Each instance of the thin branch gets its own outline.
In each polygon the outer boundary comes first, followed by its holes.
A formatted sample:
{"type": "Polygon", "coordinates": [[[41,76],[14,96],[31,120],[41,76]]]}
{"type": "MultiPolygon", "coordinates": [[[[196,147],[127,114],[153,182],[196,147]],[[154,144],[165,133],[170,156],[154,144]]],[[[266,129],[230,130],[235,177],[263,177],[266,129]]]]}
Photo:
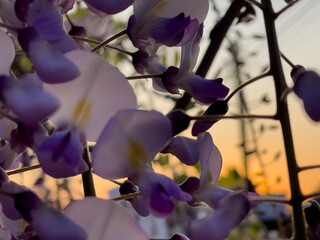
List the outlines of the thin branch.
{"type": "Polygon", "coordinates": [[[110,200],[117,201],[123,200],[127,200],[139,197],[140,195],[141,197],[141,192],[137,192],[135,193],[127,194],[122,196],[110,199],[110,200]]]}
{"type": "Polygon", "coordinates": [[[125,30],[122,31],[116,34],[100,44],[91,50],[91,52],[96,52],[105,46],[110,42],[126,34],[127,32],[126,28],[125,30]]]}
{"type": "Polygon", "coordinates": [[[126,77],[128,81],[129,80],[143,79],[148,78],[162,78],[163,74],[149,74],[151,75],[146,75],[134,76],[126,77]]]}
{"type": "Polygon", "coordinates": [[[83,155],[84,161],[88,164],[89,168],[89,170],[82,174],[83,187],[85,196],[96,196],[95,188],[94,184],[92,171],[91,164],[90,154],[88,146],[84,149],[84,153],[83,155]]]}
{"type": "Polygon", "coordinates": [[[280,52],[281,58],[283,58],[293,69],[296,65],[291,62],[282,52],[280,52]]]}
{"type": "Polygon", "coordinates": [[[229,95],[225,100],[227,102],[239,91],[248,85],[252,83],[265,77],[270,76],[270,71],[267,71],[267,72],[260,75],[256,77],[251,79],[244,83],[240,85],[230,94],[229,95]]]}
{"type": "Polygon", "coordinates": [[[296,0],[290,3],[286,6],[277,12],[275,15],[276,19],[278,17],[287,10],[300,1],[301,0],[296,0]]]}
{"type": "Polygon", "coordinates": [[[121,186],[122,184],[123,183],[113,180],[108,180],[115,184],[121,186]]]}
{"type": "Polygon", "coordinates": [[[5,24],[0,22],[0,27],[7,28],[5,29],[11,30],[17,32],[21,29],[19,28],[18,28],[5,24]]]}
{"type": "Polygon", "coordinates": [[[37,165],[25,167],[19,169],[11,170],[6,172],[8,176],[9,175],[12,175],[20,173],[22,173],[36,169],[42,168],[41,167],[39,164],[37,165]]]}
{"type": "Polygon", "coordinates": [[[6,117],[8,119],[16,123],[19,123],[20,121],[21,120],[16,117],[2,110],[0,110],[0,116],[6,117]]]}
{"type": "Polygon", "coordinates": [[[21,55],[26,53],[22,50],[16,50],[15,53],[15,55],[21,55]]]}
{"type": "Polygon", "coordinates": [[[245,0],[245,1],[254,5],[262,10],[263,10],[263,5],[255,0],[245,0]]]}
{"type": "Polygon", "coordinates": [[[282,197],[270,196],[250,196],[249,199],[249,201],[256,203],[268,203],[285,204],[291,204],[291,201],[282,197]]]}
{"type": "MultiPolygon", "coordinates": [[[[96,40],[85,38],[77,36],[70,36],[74,39],[79,41],[86,42],[94,44],[101,44],[101,42],[96,40]]],[[[115,50],[131,56],[133,55],[133,52],[128,51],[114,46],[109,45],[105,45],[104,48],[107,48],[115,50]]]]}
{"type": "Polygon", "coordinates": [[[293,88],[288,88],[290,87],[286,88],[284,92],[282,94],[280,98],[280,102],[284,101],[289,94],[293,91],[293,88]]]}
{"type": "Polygon", "coordinates": [[[315,198],[320,197],[320,191],[310,194],[304,196],[303,199],[305,200],[311,198],[315,198]]]}
{"type": "Polygon", "coordinates": [[[313,165],[309,166],[301,167],[300,166],[299,171],[303,171],[317,168],[320,168],[320,165],[313,165]]]}
{"type": "Polygon", "coordinates": [[[202,116],[190,116],[188,117],[192,120],[207,121],[216,121],[222,119],[267,119],[276,120],[278,119],[277,115],[234,115],[230,116],[220,115],[214,115],[212,116],[208,115],[204,115],[202,116]]]}

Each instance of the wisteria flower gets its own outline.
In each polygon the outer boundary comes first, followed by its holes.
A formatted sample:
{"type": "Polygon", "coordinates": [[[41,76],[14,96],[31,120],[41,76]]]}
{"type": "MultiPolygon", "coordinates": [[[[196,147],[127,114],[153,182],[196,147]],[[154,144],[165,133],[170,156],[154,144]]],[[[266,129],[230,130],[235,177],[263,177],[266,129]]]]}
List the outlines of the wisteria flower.
{"type": "Polygon", "coordinates": [[[204,21],[208,10],[208,0],[196,1],[191,0],[185,1],[176,1],[154,0],[146,2],[141,0],[136,0],[133,5],[134,11],[134,15],[130,17],[128,24],[128,35],[135,46],[150,56],[154,55],[159,45],[175,46],[179,46],[183,45],[192,39],[197,30],[198,26],[204,21]]]}
{"type": "Polygon", "coordinates": [[[40,240],[44,239],[49,240],[81,240],[87,239],[87,235],[85,231],[77,224],[64,214],[50,207],[46,206],[40,199],[37,195],[30,191],[24,191],[24,192],[13,194],[14,203],[16,208],[36,233],[40,240]]]}
{"type": "Polygon", "coordinates": [[[102,12],[109,15],[115,14],[120,12],[124,10],[130,6],[135,1],[133,0],[111,0],[107,1],[99,0],[84,0],[85,2],[88,6],[93,12],[97,11],[102,12]]]}
{"type": "Polygon", "coordinates": [[[152,213],[160,217],[168,216],[174,210],[174,204],[171,198],[182,200],[186,200],[191,199],[189,195],[181,191],[174,181],[167,177],[154,172],[151,166],[151,162],[154,158],[169,142],[171,138],[171,125],[169,119],[160,113],[155,111],[133,110],[122,110],[117,113],[109,122],[100,136],[92,153],[92,161],[93,171],[101,177],[108,179],[114,179],[127,177],[138,186],[143,196],[146,200],[152,213]],[[121,148],[117,147],[121,144],[121,148]]]}
{"type": "Polygon", "coordinates": [[[49,83],[60,83],[70,81],[78,77],[80,73],[79,69],[58,50],[45,40],[42,34],[36,29],[31,27],[29,27],[19,30],[18,36],[18,40],[22,48],[26,53],[32,62],[36,72],[43,81],[49,83]]]}
{"type": "Polygon", "coordinates": [[[320,121],[320,108],[319,104],[320,88],[320,76],[316,72],[308,70],[301,66],[297,65],[296,67],[292,69],[291,75],[294,81],[294,91],[296,94],[303,102],[306,112],[313,121],[318,122],[320,121]]]}
{"type": "Polygon", "coordinates": [[[227,87],[222,84],[223,79],[208,80],[201,77],[192,73],[193,67],[195,66],[199,50],[199,42],[202,35],[202,26],[197,30],[197,34],[193,37],[192,41],[188,42],[186,45],[182,46],[182,52],[181,59],[180,68],[173,67],[169,67],[162,75],[161,79],[153,78],[154,89],[162,89],[173,94],[179,93],[179,89],[185,90],[188,93],[198,102],[204,104],[210,104],[218,99],[222,99],[228,94],[229,90],[227,87]]]}
{"type": "Polygon", "coordinates": [[[45,84],[44,88],[53,95],[59,99],[61,106],[51,119],[57,128],[56,132],[39,142],[35,150],[38,156],[39,161],[45,172],[54,177],[64,177],[73,176],[84,172],[89,169],[83,159],[83,150],[87,141],[96,141],[100,132],[114,113],[123,108],[136,108],[136,98],[132,89],[125,77],[115,68],[110,65],[102,58],[94,53],[78,50],[66,54],[66,57],[81,70],[81,75],[73,81],[62,84],[45,84]],[[69,95],[72,91],[72,97],[69,95]]]}
{"type": "Polygon", "coordinates": [[[222,157],[217,147],[215,146],[209,133],[201,133],[198,137],[198,142],[199,146],[201,173],[200,179],[192,177],[187,179],[186,182],[181,185],[181,189],[192,194],[193,198],[189,203],[192,206],[202,205],[203,201],[215,210],[213,214],[207,218],[193,222],[191,226],[192,239],[217,240],[222,240],[226,238],[231,230],[239,224],[247,215],[250,209],[250,204],[247,197],[243,192],[235,192],[218,186],[218,181],[222,165],[222,157]]]}

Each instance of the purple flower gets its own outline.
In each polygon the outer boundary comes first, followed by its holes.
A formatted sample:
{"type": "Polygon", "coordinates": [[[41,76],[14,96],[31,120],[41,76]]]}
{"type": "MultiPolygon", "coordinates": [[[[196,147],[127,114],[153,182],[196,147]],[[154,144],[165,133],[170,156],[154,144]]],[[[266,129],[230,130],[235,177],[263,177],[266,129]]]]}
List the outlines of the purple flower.
{"type": "Polygon", "coordinates": [[[135,1],[133,0],[110,0],[106,1],[102,0],[85,0],[89,7],[94,8],[92,10],[96,9],[109,15],[118,13],[124,10],[130,6],[135,1]]]}
{"type": "Polygon", "coordinates": [[[220,207],[216,209],[212,215],[207,218],[195,221],[191,227],[192,239],[197,240],[222,240],[226,238],[231,230],[240,224],[240,223],[247,215],[249,211],[250,205],[247,197],[242,194],[234,194],[228,198],[222,203],[220,207]]]}
{"type": "Polygon", "coordinates": [[[166,176],[159,174],[155,173],[152,171],[146,171],[138,176],[137,183],[142,194],[149,206],[151,211],[155,216],[160,217],[167,217],[173,212],[175,205],[172,198],[179,200],[184,201],[189,201],[193,198],[187,193],[182,191],[176,183],[172,180],[166,176]]]}
{"type": "Polygon", "coordinates": [[[194,165],[199,161],[199,151],[197,141],[189,138],[179,136],[172,139],[168,146],[161,152],[164,153],[170,153],[174,155],[182,162],[187,165],[193,166],[194,165]]]}
{"type": "Polygon", "coordinates": [[[14,199],[16,209],[18,210],[23,217],[31,226],[35,231],[39,239],[54,240],[81,240],[87,239],[87,235],[84,229],[70,219],[70,218],[54,209],[47,206],[41,201],[37,195],[30,191],[26,191],[12,195],[14,199]]]}
{"type": "Polygon", "coordinates": [[[208,0],[194,1],[195,0],[171,1],[153,0],[146,2],[140,0],[134,2],[133,6],[134,8],[134,15],[129,18],[128,25],[128,35],[135,46],[150,56],[156,52],[159,45],[163,44],[169,46],[180,46],[186,44],[186,42],[190,41],[196,32],[199,25],[203,22],[208,10],[208,0]]]}
{"type": "Polygon", "coordinates": [[[173,198],[180,200],[191,200],[190,194],[185,193],[178,187],[174,181],[167,177],[153,172],[151,162],[154,158],[169,142],[171,138],[171,125],[169,119],[160,113],[154,111],[132,110],[122,110],[117,113],[109,122],[100,136],[92,153],[92,161],[93,171],[98,175],[107,179],[114,179],[127,177],[138,186],[152,213],[157,216],[164,217],[172,213],[174,206],[173,198]],[[121,145],[121,148],[117,147],[121,145]]]}
{"type": "Polygon", "coordinates": [[[83,173],[89,169],[88,165],[87,165],[83,159],[83,150],[85,146],[82,141],[81,133],[72,131],[68,129],[62,131],[58,131],[54,133],[50,136],[45,139],[35,150],[40,164],[44,172],[51,176],[55,178],[61,178],[73,176],[83,173]]]}
{"type": "MultiPolygon", "coordinates": [[[[211,104],[204,113],[203,116],[207,116],[222,115],[226,114],[228,110],[228,103],[225,101],[218,100],[211,104]]],[[[218,121],[203,121],[199,120],[195,122],[192,128],[192,134],[193,136],[197,136],[201,133],[206,131],[214,124],[218,121]]]]}
{"type": "Polygon", "coordinates": [[[101,56],[87,51],[77,50],[66,54],[66,58],[74,64],[80,71],[80,76],[72,81],[61,84],[44,84],[44,89],[60,100],[61,105],[57,112],[50,119],[58,128],[63,125],[63,128],[74,128],[85,133],[87,141],[96,141],[99,135],[111,117],[119,110],[127,108],[136,108],[136,97],[132,88],[123,74],[116,68],[107,63],[101,56]],[[72,92],[72,98],[69,96],[72,92]]]}
{"type": "Polygon", "coordinates": [[[77,44],[66,32],[63,27],[63,18],[61,14],[63,12],[65,13],[73,7],[74,0],[68,0],[64,1],[56,0],[49,1],[43,0],[34,1],[24,0],[16,1],[15,5],[15,9],[17,16],[21,21],[26,22],[27,26],[32,27],[38,30],[47,41],[58,50],[64,53],[74,50],[79,48],[77,44]]]}
{"type": "Polygon", "coordinates": [[[37,76],[32,74],[28,74],[22,79],[12,79],[8,77],[0,77],[0,95],[4,102],[6,107],[13,111],[21,120],[23,122],[29,125],[36,124],[50,116],[54,112],[58,109],[59,105],[58,100],[48,93],[42,89],[42,83],[37,76]]]}
{"type": "Polygon", "coordinates": [[[78,77],[80,73],[78,68],[59,51],[46,41],[43,36],[39,31],[31,27],[19,30],[18,36],[18,40],[22,48],[26,53],[32,62],[35,69],[40,78],[45,82],[50,83],[60,83],[70,81],[78,77]]]}
{"type": "Polygon", "coordinates": [[[312,71],[306,70],[301,66],[297,65],[296,67],[292,69],[291,75],[294,81],[294,91],[299,98],[303,101],[304,107],[306,112],[313,121],[318,122],[320,121],[320,107],[319,103],[320,89],[320,76],[316,72],[312,71]]]}
{"type": "Polygon", "coordinates": [[[115,179],[133,176],[140,172],[151,168],[150,162],[152,161],[158,152],[159,152],[167,145],[171,138],[171,127],[170,122],[165,116],[158,112],[154,111],[149,111],[129,109],[120,111],[108,122],[108,123],[101,134],[92,152],[92,163],[94,172],[100,176],[107,179],[115,179]],[[117,148],[120,144],[122,148],[117,148]]]}

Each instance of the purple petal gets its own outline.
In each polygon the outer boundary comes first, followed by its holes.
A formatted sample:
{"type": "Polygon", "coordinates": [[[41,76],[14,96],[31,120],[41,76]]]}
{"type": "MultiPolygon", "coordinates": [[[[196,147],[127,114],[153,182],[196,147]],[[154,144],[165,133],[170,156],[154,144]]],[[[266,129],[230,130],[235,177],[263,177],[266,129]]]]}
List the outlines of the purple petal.
{"type": "Polygon", "coordinates": [[[189,26],[190,22],[191,22],[190,17],[185,17],[184,13],[180,13],[180,14],[173,18],[160,18],[156,19],[153,23],[153,26],[150,31],[151,36],[155,39],[155,41],[164,45],[169,46],[177,46],[177,45],[182,39],[184,35],[184,30],[189,26]]]}
{"type": "Polygon", "coordinates": [[[191,227],[192,237],[193,240],[221,240],[226,239],[232,229],[238,226],[242,220],[246,217],[249,211],[249,207],[250,205],[248,199],[242,194],[236,194],[227,199],[219,208],[215,210],[213,214],[208,218],[194,222],[191,227]]]}
{"type": "Polygon", "coordinates": [[[213,142],[211,135],[208,133],[203,133],[198,136],[198,140],[200,156],[201,173],[200,182],[200,186],[202,187],[208,183],[210,182],[215,183],[217,183],[219,178],[222,166],[222,158],[220,153],[218,149],[213,142]]]}
{"type": "Polygon", "coordinates": [[[40,239],[53,240],[81,240],[87,239],[87,235],[83,229],[79,225],[75,223],[68,217],[52,208],[46,206],[35,194],[30,191],[27,191],[14,195],[15,205],[18,210],[35,231],[40,239]]]}
{"type": "Polygon", "coordinates": [[[63,27],[63,21],[62,16],[59,9],[54,9],[50,11],[48,11],[43,14],[33,23],[32,27],[33,27],[39,31],[48,42],[52,44],[55,48],[60,50],[63,54],[64,53],[74,50],[79,49],[78,45],[77,44],[66,32],[63,27]]]}
{"type": "Polygon", "coordinates": [[[144,53],[145,52],[138,50],[140,51],[136,51],[138,52],[133,53],[132,58],[132,62],[135,69],[138,73],[143,74],[148,66],[148,58],[149,58],[148,54],[144,53]]]}
{"type": "Polygon", "coordinates": [[[204,79],[197,75],[194,75],[188,74],[175,81],[177,85],[177,86],[187,92],[197,101],[204,104],[210,104],[214,102],[216,100],[225,98],[229,91],[229,88],[228,88],[221,83],[221,79],[213,80],[208,80],[204,79]]]}
{"type": "Polygon", "coordinates": [[[160,217],[167,217],[173,212],[174,208],[174,203],[171,198],[174,198],[178,200],[189,201],[193,198],[187,193],[182,191],[176,183],[172,180],[166,176],[152,172],[148,171],[142,175],[139,179],[139,187],[143,196],[149,204],[151,211],[155,216],[160,217]]]}
{"type": "MultiPolygon", "coordinates": [[[[148,205],[146,201],[143,196],[139,196],[131,199],[127,199],[127,201],[129,201],[138,214],[145,217],[149,215],[150,213],[148,205]]],[[[136,185],[132,182],[128,180],[127,180],[123,183],[122,183],[119,189],[120,194],[123,195],[134,193],[136,193],[140,191],[137,185],[136,185]]]]}
{"type": "MultiPolygon", "coordinates": [[[[204,116],[225,115],[228,111],[229,107],[228,106],[228,102],[224,101],[215,101],[214,103],[210,105],[203,115],[204,116]]],[[[194,124],[192,128],[192,134],[193,136],[197,136],[201,133],[206,131],[214,124],[218,121],[205,121],[197,120],[194,124]]]]}
{"type": "Polygon", "coordinates": [[[162,83],[163,85],[169,93],[175,94],[179,94],[178,86],[177,86],[175,82],[177,74],[179,73],[179,69],[171,66],[163,73],[162,78],[162,83]]]}
{"type": "Polygon", "coordinates": [[[178,109],[167,114],[167,116],[169,119],[171,123],[172,127],[172,136],[174,136],[180,133],[185,130],[189,127],[190,119],[190,118],[187,114],[182,111],[178,109]]]}
{"type": "MultiPolygon", "coordinates": [[[[20,212],[16,209],[15,205],[14,200],[11,196],[0,194],[0,202],[2,206],[2,210],[5,215],[10,219],[13,220],[17,220],[22,218],[20,212]]],[[[9,194],[14,194],[26,191],[28,189],[25,187],[21,186],[14,182],[7,180],[9,181],[3,182],[1,184],[1,191],[2,191],[9,194]]]]}
{"type": "Polygon", "coordinates": [[[11,86],[6,88],[2,90],[2,95],[6,106],[12,110],[24,123],[29,124],[34,124],[43,120],[50,116],[54,112],[58,109],[59,105],[58,100],[34,84],[34,80],[31,76],[29,79],[28,74],[24,79],[18,80],[7,79],[6,81],[10,81],[11,86]]]}
{"type": "Polygon", "coordinates": [[[127,108],[136,108],[136,97],[132,88],[123,74],[116,68],[107,63],[102,57],[96,54],[79,50],[65,54],[67,58],[74,63],[81,72],[81,76],[73,81],[62,84],[45,84],[44,88],[53,95],[57,97],[61,103],[61,107],[51,119],[54,124],[58,126],[62,123],[69,122],[82,130],[86,135],[87,141],[96,141],[99,135],[111,117],[119,110],[127,108]],[[72,92],[72,98],[70,98],[70,92],[72,92]]]}
{"type": "Polygon", "coordinates": [[[92,153],[93,171],[103,178],[112,179],[127,177],[147,167],[150,161],[152,161],[157,153],[161,151],[168,143],[171,137],[171,125],[169,120],[165,116],[158,112],[154,111],[147,111],[130,109],[120,111],[111,119],[101,134],[92,153]]]}
{"type": "Polygon", "coordinates": [[[208,204],[211,208],[216,209],[220,206],[223,201],[224,200],[232,194],[234,194],[234,191],[221,187],[219,187],[215,184],[208,184],[205,188],[201,189],[201,190],[197,195],[198,199],[208,204]]]}
{"type": "Polygon", "coordinates": [[[84,146],[81,142],[81,133],[71,131],[67,129],[67,130],[56,132],[46,139],[44,140],[42,144],[35,149],[39,162],[44,172],[51,176],[55,178],[61,178],[73,176],[83,173],[89,169],[88,166],[83,159],[83,150],[84,146]]]}
{"type": "Polygon", "coordinates": [[[296,78],[295,84],[294,86],[294,90],[297,96],[303,101],[305,109],[310,118],[314,121],[319,122],[320,120],[320,107],[319,103],[320,89],[320,77],[316,72],[312,71],[302,71],[296,78]]]}
{"type": "Polygon", "coordinates": [[[170,149],[171,149],[170,153],[174,154],[180,161],[187,165],[192,166],[196,164],[199,160],[199,150],[198,146],[197,141],[189,138],[183,137],[175,137],[170,143],[170,149]]]}
{"type": "Polygon", "coordinates": [[[40,33],[36,29],[28,27],[19,31],[18,36],[18,40],[22,48],[26,53],[32,62],[36,71],[41,79],[45,82],[50,83],[60,83],[70,81],[74,79],[80,75],[79,69],[58,50],[48,43],[40,33]]]}
{"type": "Polygon", "coordinates": [[[124,10],[130,6],[135,1],[133,0],[110,0],[106,1],[102,0],[85,0],[86,3],[95,8],[109,15],[118,13],[124,10]]]}
{"type": "Polygon", "coordinates": [[[135,240],[148,240],[149,238],[130,214],[124,208],[113,201],[104,200],[91,197],[84,198],[85,199],[71,203],[65,210],[66,215],[72,219],[76,223],[80,225],[88,233],[88,239],[97,240],[95,239],[106,240],[110,239],[115,240],[122,240],[126,239],[135,240]]]}
{"type": "Polygon", "coordinates": [[[4,75],[9,76],[10,68],[15,56],[15,50],[12,41],[8,35],[1,30],[0,31],[0,43],[1,41],[0,50],[1,54],[0,55],[0,63],[1,61],[0,68],[0,75],[4,75]]]}

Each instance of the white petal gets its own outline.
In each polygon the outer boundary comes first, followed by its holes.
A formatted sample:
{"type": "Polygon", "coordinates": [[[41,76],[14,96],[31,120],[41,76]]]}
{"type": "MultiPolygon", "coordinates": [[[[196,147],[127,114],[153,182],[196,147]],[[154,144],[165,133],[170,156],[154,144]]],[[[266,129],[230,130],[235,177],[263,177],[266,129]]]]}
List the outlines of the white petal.
{"type": "Polygon", "coordinates": [[[9,71],[15,55],[15,51],[14,46],[10,38],[6,33],[1,30],[0,31],[0,53],[1,51],[0,58],[0,75],[5,75],[9,76],[9,71]]]}
{"type": "Polygon", "coordinates": [[[62,121],[72,121],[77,126],[82,128],[86,134],[88,141],[96,141],[98,136],[108,121],[118,110],[126,108],[136,108],[136,97],[132,88],[123,74],[116,68],[107,63],[103,58],[96,54],[89,52],[78,50],[67,53],[66,57],[72,61],[81,71],[81,75],[76,79],[67,83],[52,85],[45,84],[44,88],[58,98],[61,103],[61,107],[53,117],[53,122],[57,124],[62,121]]]}
{"type": "Polygon", "coordinates": [[[112,201],[104,200],[92,197],[87,197],[85,199],[71,203],[66,209],[65,214],[86,231],[89,236],[87,240],[122,240],[126,239],[135,240],[147,240],[149,239],[138,224],[131,215],[127,212],[125,208],[112,201]]]}

